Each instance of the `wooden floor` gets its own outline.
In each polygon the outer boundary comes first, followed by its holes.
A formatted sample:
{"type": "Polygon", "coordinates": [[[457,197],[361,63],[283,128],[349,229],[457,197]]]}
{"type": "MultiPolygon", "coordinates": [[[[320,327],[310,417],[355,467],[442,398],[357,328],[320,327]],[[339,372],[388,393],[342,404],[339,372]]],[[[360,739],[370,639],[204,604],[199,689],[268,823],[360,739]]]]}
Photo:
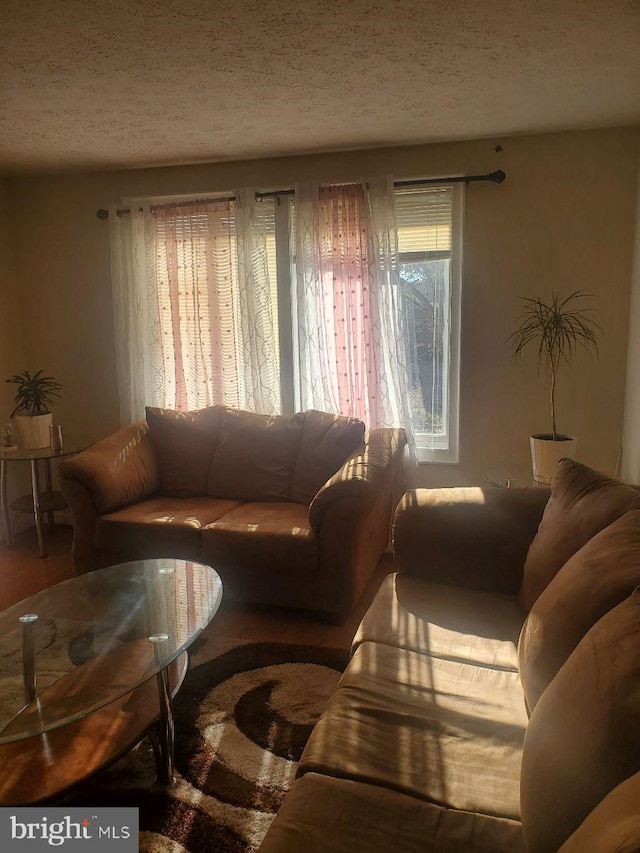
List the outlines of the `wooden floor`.
{"type": "MultiPolygon", "coordinates": [[[[390,555],[384,555],[360,601],[352,614],[342,626],[329,625],[309,615],[275,608],[262,608],[224,604],[216,616],[213,624],[219,631],[221,636],[259,642],[291,642],[339,648],[349,648],[351,640],[364,613],[385,575],[393,570],[390,555]]],[[[12,547],[0,541],[0,610],[73,575],[71,564],[71,528],[57,525],[52,532],[48,532],[46,540],[48,555],[44,558],[39,558],[34,528],[17,535],[12,547]]]]}

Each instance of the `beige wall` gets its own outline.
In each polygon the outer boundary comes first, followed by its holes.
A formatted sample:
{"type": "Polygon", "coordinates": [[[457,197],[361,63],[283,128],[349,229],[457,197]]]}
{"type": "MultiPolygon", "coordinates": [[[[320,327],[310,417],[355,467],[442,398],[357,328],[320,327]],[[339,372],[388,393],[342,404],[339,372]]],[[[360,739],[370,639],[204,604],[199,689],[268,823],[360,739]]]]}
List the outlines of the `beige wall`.
{"type": "Polygon", "coordinates": [[[43,367],[64,383],[64,398],[57,408],[58,419],[69,429],[103,437],[118,426],[118,414],[110,289],[108,225],[96,219],[96,210],[127,196],[214,192],[252,185],[262,188],[288,186],[298,180],[342,181],[384,173],[400,178],[486,172],[502,167],[508,176],[504,185],[472,184],[466,191],[461,398],[461,461],[459,466],[428,466],[421,471],[421,481],[430,484],[477,482],[489,468],[528,469],[528,433],[550,429],[545,388],[537,376],[533,354],[514,367],[506,341],[519,310],[517,297],[585,289],[593,293],[604,335],[598,362],[579,355],[572,369],[561,374],[558,427],[579,436],[579,459],[612,472],[621,442],[628,319],[640,128],[475,141],[249,162],[14,180],[10,189],[17,222],[19,281],[25,317],[25,343],[29,368],[43,367]]]}
{"type": "MultiPolygon", "coordinates": [[[[16,262],[15,241],[11,221],[13,212],[10,207],[8,182],[0,181],[0,423],[7,422],[13,408],[14,386],[9,385],[3,380],[24,369],[25,359],[25,351],[23,333],[24,326],[19,297],[19,288],[16,275],[16,262]]],[[[29,472],[28,463],[9,463],[8,468],[8,501],[29,490],[29,472]]],[[[0,518],[0,536],[2,536],[2,522],[0,518]]]]}
{"type": "Polygon", "coordinates": [[[640,176],[639,174],[633,259],[629,324],[629,340],[626,379],[621,468],[621,476],[628,482],[640,485],[640,176]]]}
{"type": "Polygon", "coordinates": [[[19,290],[16,277],[16,256],[10,221],[11,214],[7,182],[0,181],[0,422],[7,421],[12,410],[13,393],[12,386],[6,384],[5,379],[23,369],[24,355],[23,324],[19,304],[19,290]]]}

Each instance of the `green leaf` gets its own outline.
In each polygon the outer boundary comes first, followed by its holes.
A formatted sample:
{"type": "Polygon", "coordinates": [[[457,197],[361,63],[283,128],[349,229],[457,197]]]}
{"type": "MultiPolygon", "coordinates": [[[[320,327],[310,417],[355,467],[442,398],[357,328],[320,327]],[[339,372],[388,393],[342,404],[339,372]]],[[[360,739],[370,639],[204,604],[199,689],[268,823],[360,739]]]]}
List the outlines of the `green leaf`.
{"type": "Polygon", "coordinates": [[[564,297],[552,293],[551,300],[547,303],[539,298],[520,297],[523,306],[520,314],[518,328],[507,338],[511,346],[513,359],[517,361],[531,344],[537,343],[537,363],[539,372],[543,371],[551,386],[551,414],[555,432],[555,391],[556,373],[561,363],[570,364],[579,347],[599,357],[598,338],[602,333],[602,329],[592,316],[595,311],[592,307],[574,308],[574,302],[590,295],[586,291],[577,290],[564,297]]]}

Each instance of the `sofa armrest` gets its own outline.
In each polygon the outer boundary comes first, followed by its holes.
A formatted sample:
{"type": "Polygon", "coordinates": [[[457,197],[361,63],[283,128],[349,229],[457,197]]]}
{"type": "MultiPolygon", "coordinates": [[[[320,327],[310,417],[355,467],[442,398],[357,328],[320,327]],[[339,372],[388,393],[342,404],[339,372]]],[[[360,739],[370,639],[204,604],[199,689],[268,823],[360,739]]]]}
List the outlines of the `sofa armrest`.
{"type": "Polygon", "coordinates": [[[317,533],[319,550],[317,603],[319,609],[331,614],[334,620],[342,622],[353,609],[370,579],[389,540],[391,521],[398,496],[398,486],[402,473],[403,451],[407,437],[402,429],[376,429],[366,435],[361,449],[350,456],[340,470],[320,489],[309,509],[310,526],[317,533]]]}
{"type": "Polygon", "coordinates": [[[365,437],[363,447],[352,454],[338,471],[325,483],[312,500],[309,510],[309,520],[311,528],[318,534],[324,515],[333,504],[345,498],[367,501],[375,500],[376,493],[387,490],[389,480],[393,478],[400,464],[406,441],[406,435],[404,429],[381,428],[370,431],[365,437]]]}
{"type": "Polygon", "coordinates": [[[541,487],[505,489],[469,487],[463,488],[417,489],[406,492],[397,508],[393,528],[393,546],[396,571],[437,582],[488,591],[515,594],[519,589],[528,548],[534,538],[550,493],[549,488],[541,487]]]}
{"type": "Polygon", "coordinates": [[[79,480],[61,478],[60,486],[73,517],[73,528],[72,561],[75,574],[79,575],[99,568],[101,564],[100,556],[96,544],[96,531],[98,516],[95,506],[87,489],[79,480]]]}
{"type": "Polygon", "coordinates": [[[159,482],[158,466],[148,433],[146,422],[142,421],[126,427],[59,465],[60,486],[73,515],[73,541],[72,552],[74,569],[77,574],[100,568],[100,560],[96,545],[96,529],[99,515],[106,513],[143,498],[157,490],[159,482]]]}
{"type": "Polygon", "coordinates": [[[103,514],[141,499],[155,492],[159,484],[159,473],[155,454],[148,433],[146,422],[141,421],[124,428],[107,438],[96,443],[81,453],[61,463],[58,469],[64,492],[64,481],[75,481],[83,486],[94,507],[97,514],[103,514]]]}

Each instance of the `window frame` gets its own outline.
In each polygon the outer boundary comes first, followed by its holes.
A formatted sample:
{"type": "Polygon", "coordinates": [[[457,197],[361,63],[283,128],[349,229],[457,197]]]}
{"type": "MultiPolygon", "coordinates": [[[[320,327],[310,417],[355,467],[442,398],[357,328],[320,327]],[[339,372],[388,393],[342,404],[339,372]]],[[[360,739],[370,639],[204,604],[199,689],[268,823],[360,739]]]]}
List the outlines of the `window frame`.
{"type": "MultiPolygon", "coordinates": [[[[436,436],[432,433],[414,431],[418,463],[434,463],[455,464],[459,462],[460,384],[460,350],[461,328],[463,213],[464,197],[464,184],[452,182],[451,249],[445,256],[450,257],[448,318],[446,334],[446,382],[444,386],[447,430],[444,436],[436,436]]],[[[445,253],[438,251],[432,252],[413,252],[399,253],[398,257],[399,263],[427,259],[442,259],[445,253]]]]}

